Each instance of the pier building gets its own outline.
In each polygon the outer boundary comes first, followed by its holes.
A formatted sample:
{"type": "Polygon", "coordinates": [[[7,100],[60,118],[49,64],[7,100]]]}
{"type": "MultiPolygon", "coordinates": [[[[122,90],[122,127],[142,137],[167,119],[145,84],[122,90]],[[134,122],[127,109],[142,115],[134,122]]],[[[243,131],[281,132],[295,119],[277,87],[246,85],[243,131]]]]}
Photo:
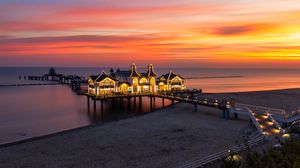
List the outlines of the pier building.
{"type": "Polygon", "coordinates": [[[184,90],[185,88],[184,82],[184,78],[178,74],[176,74],[170,70],[168,73],[159,76],[155,73],[153,63],[148,66],[147,72],[142,73],[138,72],[136,65],[132,64],[129,70],[123,70],[117,69],[115,72],[112,68],[109,73],[104,71],[98,75],[93,75],[89,77],[88,82],[88,94],[100,95],[113,94],[117,93],[124,94],[154,93],[158,92],[177,91],[184,90]]]}

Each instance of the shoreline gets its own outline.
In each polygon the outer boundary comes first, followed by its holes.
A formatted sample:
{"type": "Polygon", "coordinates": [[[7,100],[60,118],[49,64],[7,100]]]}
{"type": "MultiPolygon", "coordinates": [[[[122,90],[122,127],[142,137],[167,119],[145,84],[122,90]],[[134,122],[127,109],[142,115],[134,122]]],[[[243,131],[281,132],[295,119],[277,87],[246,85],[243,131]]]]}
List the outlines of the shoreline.
{"type": "MultiPolygon", "coordinates": [[[[43,139],[46,138],[53,137],[58,135],[70,133],[78,131],[83,129],[87,129],[91,127],[103,126],[103,125],[124,120],[128,120],[128,119],[141,117],[148,114],[154,113],[161,110],[170,108],[173,105],[167,105],[167,106],[155,109],[154,111],[150,111],[150,112],[136,114],[132,115],[128,115],[127,117],[123,118],[115,119],[111,121],[101,122],[93,123],[88,125],[64,130],[52,133],[39,136],[36,136],[23,139],[6,143],[0,144],[0,149],[3,148],[12,146],[25,143],[43,139]]],[[[182,103],[180,102],[175,102],[175,105],[182,103]]]]}
{"type": "Polygon", "coordinates": [[[239,142],[243,142],[243,130],[249,127],[245,120],[232,120],[228,121],[221,118],[221,111],[204,109],[198,112],[193,112],[193,107],[185,103],[179,103],[173,108],[170,107],[152,112],[146,115],[108,123],[101,125],[95,125],[87,127],[83,129],[78,129],[35,140],[0,148],[0,164],[7,167],[13,167],[15,158],[21,158],[17,164],[20,165],[33,164],[32,167],[39,167],[52,160],[53,165],[48,166],[53,167],[72,164],[75,167],[83,166],[82,163],[88,161],[91,165],[84,165],[88,167],[121,167],[130,165],[133,167],[145,167],[149,164],[153,167],[172,167],[179,166],[190,159],[192,160],[196,158],[217,152],[221,149],[229,147],[239,142]],[[117,156],[121,158],[120,164],[108,162],[117,156]],[[96,159],[96,163],[90,163],[90,157],[96,159]],[[38,159],[39,163],[33,162],[32,158],[38,159]],[[42,155],[47,152],[47,159],[42,155]],[[58,158],[61,162],[53,163],[58,158]],[[216,122],[220,123],[217,125],[213,124],[216,122]],[[219,141],[220,137],[224,140],[219,141]],[[73,162],[79,162],[77,165],[73,162]],[[77,153],[78,149],[81,153],[77,153]],[[8,155],[5,151],[9,151],[8,155]],[[75,159],[68,159],[70,157],[75,159]]]}

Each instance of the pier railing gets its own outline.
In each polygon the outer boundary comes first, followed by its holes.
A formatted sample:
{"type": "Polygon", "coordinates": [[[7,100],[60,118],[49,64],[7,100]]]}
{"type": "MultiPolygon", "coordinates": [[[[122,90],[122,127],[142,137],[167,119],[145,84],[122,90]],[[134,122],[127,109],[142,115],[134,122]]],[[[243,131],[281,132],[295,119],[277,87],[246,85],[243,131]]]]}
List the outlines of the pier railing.
{"type": "Polygon", "coordinates": [[[250,109],[258,111],[258,110],[260,111],[264,111],[269,113],[273,115],[278,115],[282,117],[287,118],[290,116],[285,110],[281,109],[272,108],[268,107],[260,106],[252,105],[240,103],[236,103],[236,107],[238,108],[242,107],[246,107],[250,109]]]}
{"type": "MultiPolygon", "coordinates": [[[[180,168],[195,168],[202,167],[210,163],[212,163],[218,160],[220,160],[229,156],[232,154],[234,154],[251,147],[259,145],[264,143],[265,141],[265,136],[253,136],[248,142],[231,147],[219,152],[213,154],[202,158],[188,163],[184,165],[179,167],[180,168]]],[[[258,133],[257,135],[259,135],[258,133]]]]}
{"type": "Polygon", "coordinates": [[[260,128],[259,124],[256,120],[254,116],[256,114],[252,111],[263,111],[265,115],[266,114],[268,118],[274,125],[282,134],[286,132],[286,130],[282,128],[280,124],[274,119],[273,115],[276,114],[282,114],[284,118],[285,116],[286,118],[286,114],[285,110],[279,109],[271,108],[260,106],[250,105],[246,104],[236,103],[236,108],[243,108],[247,110],[249,112],[251,120],[252,120],[256,127],[257,128],[259,129],[260,128]]]}

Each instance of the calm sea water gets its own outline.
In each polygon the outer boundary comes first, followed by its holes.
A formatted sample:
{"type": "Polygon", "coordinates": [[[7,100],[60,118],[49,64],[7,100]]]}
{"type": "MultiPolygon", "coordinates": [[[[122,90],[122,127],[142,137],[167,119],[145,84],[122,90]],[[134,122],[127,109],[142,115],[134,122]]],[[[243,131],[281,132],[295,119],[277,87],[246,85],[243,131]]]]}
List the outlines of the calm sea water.
{"type": "MultiPolygon", "coordinates": [[[[121,119],[140,114],[148,113],[150,109],[148,99],[143,99],[143,106],[141,110],[131,102],[131,110],[127,110],[127,102],[121,103],[117,106],[113,106],[109,100],[105,104],[105,109],[103,113],[99,109],[95,112],[87,110],[87,101],[85,97],[75,95],[68,86],[26,86],[24,87],[0,87],[0,144],[11,142],[37,136],[44,135],[87,125],[121,119]]],[[[174,69],[173,71],[187,78],[195,78],[193,79],[187,79],[185,83],[190,88],[201,88],[206,92],[223,92],[244,91],[265,90],[300,87],[300,70],[286,70],[239,69],[174,69]]],[[[24,80],[23,76],[32,75],[42,75],[48,72],[48,68],[0,68],[0,85],[6,84],[27,83],[39,83],[41,82],[24,80]]],[[[73,74],[80,75],[87,77],[91,74],[99,74],[103,70],[110,70],[106,68],[55,68],[58,73],[73,75],[73,74]]],[[[156,71],[159,74],[167,73],[169,69],[161,69],[157,68],[156,71]]],[[[160,108],[162,103],[160,99],[156,100],[156,108],[160,108]]],[[[166,102],[167,106],[171,102],[166,102]]]]}

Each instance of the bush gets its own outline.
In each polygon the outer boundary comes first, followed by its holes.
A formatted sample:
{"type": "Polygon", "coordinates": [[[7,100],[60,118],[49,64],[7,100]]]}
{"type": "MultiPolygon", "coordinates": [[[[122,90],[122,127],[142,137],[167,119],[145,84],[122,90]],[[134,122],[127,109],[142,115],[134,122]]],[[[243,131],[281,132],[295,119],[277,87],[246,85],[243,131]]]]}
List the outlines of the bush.
{"type": "Polygon", "coordinates": [[[270,149],[261,153],[254,152],[248,151],[246,154],[244,159],[240,161],[237,161],[228,157],[225,159],[223,159],[223,164],[220,166],[223,168],[277,168],[300,168],[300,140],[298,139],[294,139],[290,138],[292,139],[286,141],[283,145],[283,146],[282,150],[277,151],[279,150],[270,149]]]}

